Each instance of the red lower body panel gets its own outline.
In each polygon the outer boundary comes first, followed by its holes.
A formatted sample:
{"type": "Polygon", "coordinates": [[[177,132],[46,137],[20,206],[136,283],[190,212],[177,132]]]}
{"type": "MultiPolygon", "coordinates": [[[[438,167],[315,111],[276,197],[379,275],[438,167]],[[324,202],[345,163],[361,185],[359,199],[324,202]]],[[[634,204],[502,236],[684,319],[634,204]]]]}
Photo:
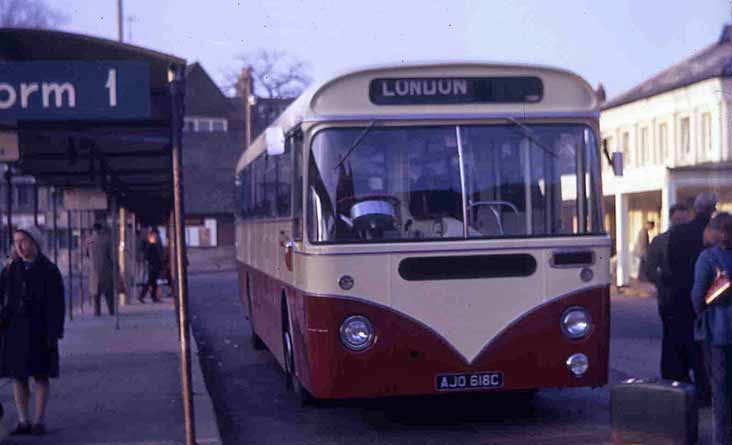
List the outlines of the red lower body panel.
{"type": "MultiPolygon", "coordinates": [[[[603,386],[607,381],[609,342],[609,289],[605,287],[592,288],[559,298],[535,308],[510,325],[491,341],[470,364],[440,336],[424,325],[391,309],[365,302],[346,298],[311,296],[296,290],[279,287],[286,292],[295,343],[297,372],[302,384],[317,398],[380,397],[384,396],[430,394],[437,393],[436,378],[437,374],[499,372],[503,375],[502,390],[515,390],[551,387],[603,386]],[[344,347],[340,341],[339,328],[344,319],[352,315],[364,315],[371,321],[376,335],[375,343],[365,351],[355,352],[344,347]],[[560,330],[560,317],[566,307],[580,305],[588,310],[593,321],[593,328],[586,338],[576,341],[567,339],[560,330]],[[572,376],[566,365],[567,358],[574,353],[583,353],[589,358],[589,370],[581,377],[572,376]]],[[[277,326],[276,320],[260,324],[260,317],[274,317],[280,320],[280,314],[265,314],[254,309],[254,315],[258,332],[279,359],[280,333],[260,333],[259,325],[277,326]]],[[[263,280],[264,275],[251,269],[247,273],[259,275],[257,281],[263,280]]]]}

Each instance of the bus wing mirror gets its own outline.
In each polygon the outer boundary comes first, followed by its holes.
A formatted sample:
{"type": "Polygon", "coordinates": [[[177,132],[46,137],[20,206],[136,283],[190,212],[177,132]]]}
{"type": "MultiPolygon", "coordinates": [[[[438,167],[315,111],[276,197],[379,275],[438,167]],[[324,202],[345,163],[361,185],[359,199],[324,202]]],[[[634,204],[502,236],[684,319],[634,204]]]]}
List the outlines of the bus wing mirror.
{"type": "Polygon", "coordinates": [[[266,151],[268,156],[282,155],[285,151],[285,138],[284,131],[279,127],[266,128],[265,135],[266,151]]]}
{"type": "Polygon", "coordinates": [[[615,177],[622,177],[624,168],[624,158],[622,152],[612,152],[612,166],[615,177]]]}

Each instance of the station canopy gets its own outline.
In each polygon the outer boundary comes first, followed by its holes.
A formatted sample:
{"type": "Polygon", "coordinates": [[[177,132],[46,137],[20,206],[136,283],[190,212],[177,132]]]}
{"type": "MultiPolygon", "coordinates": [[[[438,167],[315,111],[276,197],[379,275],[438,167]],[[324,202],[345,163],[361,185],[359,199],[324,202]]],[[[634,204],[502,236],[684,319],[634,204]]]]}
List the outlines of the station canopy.
{"type": "Polygon", "coordinates": [[[40,184],[64,188],[100,189],[115,197],[118,203],[134,212],[144,223],[157,224],[168,219],[173,200],[171,126],[173,114],[169,74],[171,65],[185,66],[185,60],[146,49],[103,39],[56,31],[0,28],[0,132],[16,137],[21,157],[13,164],[22,174],[33,175],[40,184]]]}

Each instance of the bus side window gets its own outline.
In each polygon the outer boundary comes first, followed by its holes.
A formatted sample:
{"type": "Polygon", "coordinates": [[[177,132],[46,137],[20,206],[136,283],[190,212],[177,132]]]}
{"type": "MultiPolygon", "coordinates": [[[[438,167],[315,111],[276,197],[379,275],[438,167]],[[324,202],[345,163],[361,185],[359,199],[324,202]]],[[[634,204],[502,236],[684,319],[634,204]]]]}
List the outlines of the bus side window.
{"type": "Polygon", "coordinates": [[[292,179],[292,191],[291,196],[292,202],[291,206],[292,212],[292,236],[294,241],[302,241],[303,237],[302,216],[303,190],[303,175],[302,171],[303,167],[303,134],[300,129],[288,135],[286,143],[290,150],[289,156],[292,156],[292,179]]]}

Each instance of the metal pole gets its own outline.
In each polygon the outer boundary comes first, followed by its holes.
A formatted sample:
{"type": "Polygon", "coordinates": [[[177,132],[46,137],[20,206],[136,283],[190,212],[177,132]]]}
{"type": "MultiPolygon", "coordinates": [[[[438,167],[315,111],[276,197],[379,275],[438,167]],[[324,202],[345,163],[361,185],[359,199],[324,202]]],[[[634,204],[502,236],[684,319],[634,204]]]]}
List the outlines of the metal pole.
{"type": "Polygon", "coordinates": [[[118,40],[119,42],[123,42],[123,24],[124,20],[123,5],[123,0],[118,0],[117,5],[118,30],[118,40]]]}
{"type": "Polygon", "coordinates": [[[73,321],[73,272],[72,265],[73,267],[72,248],[72,243],[73,239],[72,230],[72,214],[70,210],[67,210],[67,247],[68,269],[68,280],[69,286],[68,303],[68,307],[69,319],[73,321]]]}
{"type": "Polygon", "coordinates": [[[113,295],[115,318],[115,326],[116,330],[120,330],[119,317],[119,303],[118,280],[118,274],[119,270],[118,259],[117,226],[117,201],[115,197],[110,197],[111,205],[112,217],[111,244],[112,252],[111,252],[113,263],[113,295]]]}
{"type": "Polygon", "coordinates": [[[6,164],[5,178],[6,180],[6,208],[8,247],[8,253],[9,255],[13,241],[12,214],[12,174],[10,164],[6,164]]]}
{"type": "Polygon", "coordinates": [[[248,149],[251,144],[252,133],[251,129],[252,117],[251,107],[252,105],[250,99],[252,95],[252,85],[251,76],[252,68],[248,66],[242,71],[242,84],[245,115],[245,150],[248,149]]]}
{"type": "Polygon", "coordinates": [[[186,445],[195,445],[195,429],[191,379],[191,357],[189,345],[189,332],[187,282],[187,267],[185,263],[186,254],[183,227],[184,213],[182,171],[182,139],[181,134],[184,92],[185,91],[183,67],[176,65],[171,67],[170,91],[172,103],[171,122],[171,135],[173,174],[173,188],[176,253],[176,267],[178,274],[177,296],[179,301],[178,309],[180,322],[179,326],[181,355],[182,390],[186,439],[186,445]]]}
{"type": "Polygon", "coordinates": [[[125,286],[125,291],[122,295],[120,305],[125,306],[128,300],[127,297],[128,290],[127,281],[126,254],[126,209],[123,207],[119,207],[118,210],[119,223],[118,234],[119,238],[118,249],[118,261],[121,279],[125,286]]]}
{"type": "Polygon", "coordinates": [[[34,189],[33,191],[34,195],[34,224],[37,228],[39,225],[39,195],[38,184],[35,180],[33,185],[34,189]]]}
{"type": "Polygon", "coordinates": [[[80,245],[79,252],[79,281],[80,303],[80,307],[82,315],[84,312],[85,297],[84,282],[83,278],[84,274],[84,258],[86,247],[86,240],[84,236],[84,227],[82,215],[82,211],[80,210],[78,211],[79,233],[79,241],[80,245]]]}
{"type": "Polygon", "coordinates": [[[55,188],[52,188],[51,191],[52,206],[53,228],[53,238],[52,236],[53,244],[53,248],[54,264],[58,265],[58,251],[57,232],[58,228],[57,223],[57,192],[55,188]]]}
{"type": "Polygon", "coordinates": [[[137,249],[138,243],[136,227],[136,215],[133,213],[131,213],[131,219],[130,244],[132,252],[133,252],[131,264],[131,282],[127,290],[129,292],[131,292],[130,296],[131,302],[134,297],[136,293],[136,288],[138,269],[138,265],[137,261],[138,257],[138,253],[137,249]]]}
{"type": "MultiPolygon", "coordinates": [[[[171,295],[177,295],[177,279],[178,275],[175,261],[176,255],[175,224],[175,218],[174,211],[171,210],[169,217],[167,233],[168,245],[168,254],[170,259],[169,263],[170,273],[173,278],[171,281],[171,295]]],[[[178,313],[178,301],[176,297],[174,300],[176,309],[176,313],[178,313]]],[[[180,321],[177,317],[177,322],[180,323],[180,321]]]]}

